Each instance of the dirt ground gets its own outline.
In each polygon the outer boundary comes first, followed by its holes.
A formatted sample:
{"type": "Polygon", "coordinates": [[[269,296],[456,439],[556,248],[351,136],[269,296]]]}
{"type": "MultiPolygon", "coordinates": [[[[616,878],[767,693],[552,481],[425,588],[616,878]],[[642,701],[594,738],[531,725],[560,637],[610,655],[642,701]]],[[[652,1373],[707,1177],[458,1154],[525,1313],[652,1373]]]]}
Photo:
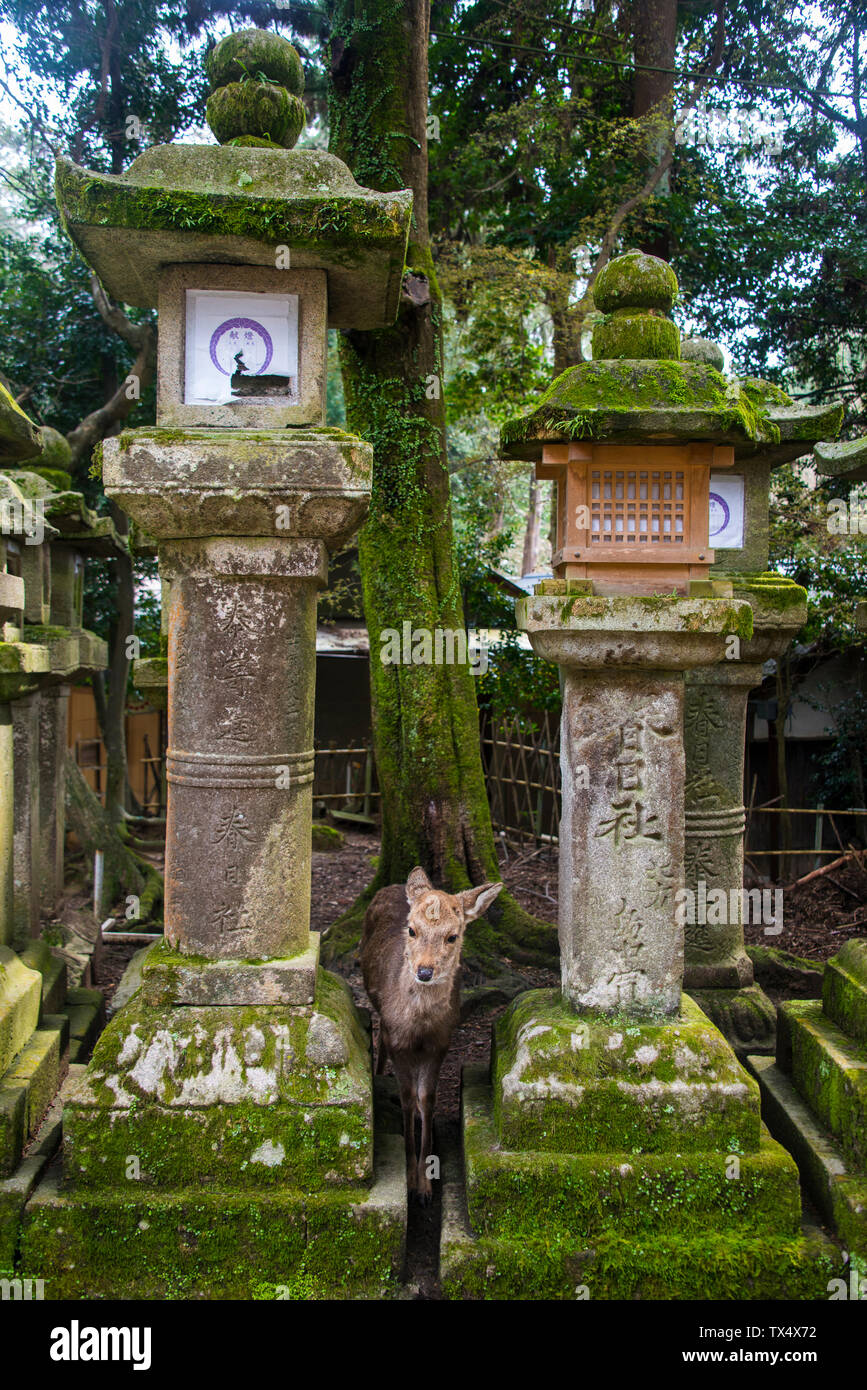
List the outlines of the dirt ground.
{"type": "MultiPolygon", "coordinates": [[[[766,937],[761,925],[745,928],[747,940],[822,962],[835,953],[848,937],[867,935],[867,868],[854,861],[799,887],[784,890],[782,934],[766,937]]],[[[313,854],[311,927],[323,933],[352,904],[373,875],[380,842],[375,834],[349,831],[340,850],[313,854]]],[[[437,1148],[458,1148],[461,1068],[468,1063],[488,1064],[492,1024],[507,1004],[474,1009],[456,1031],[440,1077],[435,1117],[437,1148]]],[[[558,896],[556,851],[524,849],[500,841],[501,875],[518,902],[537,917],[550,922],[555,938],[558,896]]],[[[409,1297],[423,1300],[438,1299],[437,1260],[440,1220],[440,1184],[435,1184],[435,1202],[429,1209],[410,1208],[406,1284],[409,1297]]],[[[117,945],[104,949],[95,981],[109,1000],[136,946],[117,945]]],[[[506,961],[530,988],[556,986],[560,976],[553,970],[529,968],[506,961]]],[[[350,958],[340,968],[360,1006],[370,1008],[357,960],[350,958]]],[[[373,1018],[374,1044],[378,1041],[378,1026],[373,1018]]],[[[465,985],[478,983],[466,973],[465,985]]]]}

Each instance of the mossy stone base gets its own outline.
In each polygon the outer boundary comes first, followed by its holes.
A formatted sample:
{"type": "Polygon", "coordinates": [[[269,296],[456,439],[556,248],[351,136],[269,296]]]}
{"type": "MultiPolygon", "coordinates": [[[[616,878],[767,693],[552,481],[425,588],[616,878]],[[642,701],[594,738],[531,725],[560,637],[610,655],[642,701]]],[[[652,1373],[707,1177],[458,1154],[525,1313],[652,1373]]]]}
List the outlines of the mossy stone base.
{"type": "Polygon", "coordinates": [[[735,1052],[742,1057],[749,1054],[774,1055],[776,1047],[776,1007],[760,987],[755,984],[737,989],[707,988],[690,988],[688,992],[694,1001],[721,1032],[735,1052]]]}
{"type": "Polygon", "coordinates": [[[247,1188],[296,1186],[305,1190],[370,1180],[373,1162],[372,1097],[368,1040],[346,985],[336,977],[319,970],[314,1008],[276,1006],[148,1007],[141,991],[113,1018],[101,1036],[85,1074],[68,1095],[64,1111],[65,1179],[79,1188],[127,1185],[127,1157],[134,1154],[141,1182],[155,1188],[194,1185],[247,1188]]]}
{"type": "Polygon", "coordinates": [[[313,1004],[316,990],[320,939],[319,932],[309,932],[307,949],[292,957],[256,962],[237,960],[203,960],[197,957],[192,959],[173,948],[165,941],[156,942],[142,968],[142,998],[148,1006],[197,1005],[250,1005],[254,1004],[304,1006],[313,1004]]]}
{"type": "Polygon", "coordinates": [[[825,967],[822,995],[824,1012],[844,1032],[854,1039],[867,1043],[867,939],[853,939],[845,944],[834,958],[828,961],[825,967]]]}
{"type": "Polygon", "coordinates": [[[759,1092],[755,1080],[742,1069],[722,1035],[689,997],[683,994],[680,1015],[658,1022],[574,1013],[557,989],[528,991],[517,998],[495,1026],[492,1068],[495,1118],[499,1140],[505,1148],[577,1153],[651,1153],[752,1152],[759,1147],[761,1132],[759,1092]]]}
{"type": "Polygon", "coordinates": [[[814,1116],[789,1079],[770,1057],[754,1057],[749,1060],[761,1086],[763,1110],[772,1133],[784,1144],[796,1161],[806,1190],[847,1251],[867,1264],[867,1174],[857,1171],[845,1157],[840,1147],[814,1116]]]}
{"type": "Polygon", "coordinates": [[[758,1152],[742,1155],[721,1152],[682,1154],[559,1153],[505,1150],[498,1142],[493,1113],[493,1096],[483,1068],[465,1068],[463,1082],[463,1130],[467,1206],[471,1228],[481,1236],[513,1240],[545,1238],[553,1242],[592,1241],[614,1230],[637,1241],[675,1230],[685,1239],[709,1232],[736,1232],[745,1235],[797,1236],[800,1231],[800,1193],[797,1167],[791,1157],[763,1131],[758,1152]]]}
{"type": "Polygon", "coordinates": [[[781,1004],[778,1017],[780,1037],[779,1061],[791,1074],[794,1085],[813,1112],[839,1143],[845,1156],[861,1171],[867,1171],[867,1043],[850,1038],[824,1013],[820,1001],[796,1000],[781,1004]]]}
{"type": "Polygon", "coordinates": [[[794,1237],[755,1236],[729,1232],[685,1238],[669,1233],[636,1240],[611,1230],[587,1244],[579,1240],[547,1241],[543,1235],[521,1239],[474,1236],[467,1226],[458,1185],[450,1185],[444,1192],[440,1267],[443,1296],[450,1299],[593,1300],[827,1300],[829,1280],[845,1275],[838,1248],[816,1229],[794,1237]]]}
{"type": "Polygon", "coordinates": [[[384,1136],[373,1185],[314,1193],[290,1188],[269,1192],[239,1192],[232,1186],[208,1191],[195,1184],[173,1192],[144,1192],[134,1180],[114,1190],[63,1193],[54,1170],[36,1190],[23,1213],[20,1268],[21,1276],[44,1278],[46,1298],[220,1299],[317,1298],[381,1298],[397,1292],[404,1247],[406,1201],[402,1145],[399,1138],[384,1136]]]}

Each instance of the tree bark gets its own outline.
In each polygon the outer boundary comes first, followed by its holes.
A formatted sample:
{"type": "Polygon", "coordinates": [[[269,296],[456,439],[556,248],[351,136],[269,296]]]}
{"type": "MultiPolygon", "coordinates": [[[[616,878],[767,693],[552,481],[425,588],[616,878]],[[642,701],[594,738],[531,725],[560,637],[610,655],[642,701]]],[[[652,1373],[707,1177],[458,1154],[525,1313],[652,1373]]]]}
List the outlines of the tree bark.
{"type": "MultiPolygon", "coordinates": [[[[429,2],[421,0],[334,0],[330,76],[330,149],[348,163],[358,181],[383,191],[409,186],[414,192],[414,214],[400,309],[394,326],[380,332],[342,334],[341,353],[348,426],[374,445],[374,475],[370,514],[359,541],[364,607],[370,639],[373,735],[382,800],[382,848],[375,880],[349,914],[332,928],[325,946],[330,957],[348,950],[357,939],[361,910],[378,887],[405,880],[414,865],[421,865],[436,884],[450,892],[500,878],[481,762],[477,702],[468,664],[382,664],[384,630],[466,631],[454,551],[445,440],[441,298],[430,250],[427,209],[427,117],[429,2]]],[[[465,954],[489,971],[501,952],[518,961],[550,960],[556,956],[556,936],[502,893],[488,915],[494,929],[481,920],[470,927],[465,954]]]]}
{"type": "MultiPolygon", "coordinates": [[[[671,138],[671,112],[666,113],[664,105],[672,93],[677,37],[677,0],[640,0],[633,5],[635,78],[633,114],[636,118],[647,117],[656,112],[655,123],[648,132],[648,153],[655,164],[662,158],[671,138]]],[[[667,228],[659,228],[645,240],[640,249],[666,260],[670,259],[671,249],[670,235],[667,228]]],[[[668,196],[670,192],[670,169],[666,169],[656,189],[657,196],[668,196]]]]}
{"type": "Polygon", "coordinates": [[[528,513],[524,541],[521,572],[523,576],[535,573],[537,564],[540,540],[541,506],[541,488],[539,482],[533,478],[530,483],[528,513]]]}

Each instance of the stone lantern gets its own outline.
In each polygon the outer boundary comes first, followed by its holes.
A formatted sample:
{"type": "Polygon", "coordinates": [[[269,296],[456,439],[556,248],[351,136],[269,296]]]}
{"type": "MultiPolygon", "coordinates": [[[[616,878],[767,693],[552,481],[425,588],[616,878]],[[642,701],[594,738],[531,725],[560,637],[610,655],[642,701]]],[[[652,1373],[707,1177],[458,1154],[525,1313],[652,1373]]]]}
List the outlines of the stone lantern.
{"type": "MultiPolygon", "coordinates": [[[[758,437],[765,423],[737,386],[703,363],[680,362],[679,332],[667,316],[678,286],[668,265],[632,252],[612,262],[598,281],[597,303],[607,316],[594,332],[594,359],[563,372],[532,410],[504,426],[504,452],[547,466],[545,449],[566,449],[565,467],[587,470],[581,504],[592,509],[579,551],[597,534],[616,538],[619,502],[625,539],[602,541],[584,576],[557,576],[517,603],[517,621],[538,654],[558,664],[563,674],[559,921],[562,988],[519,995],[495,1026],[491,1075],[466,1069],[463,1100],[467,1222],[451,1194],[445,1203],[441,1264],[444,1291],[451,1296],[638,1298],[820,1296],[828,1277],[830,1246],[812,1267],[798,1235],[798,1177],[794,1162],[762,1132],[758,1088],[719,1031],[684,990],[684,688],[689,670],[718,663],[753,631],[750,604],[733,597],[730,583],[690,576],[692,564],[706,566],[710,469],[730,469],[733,449],[758,437]],[[593,502],[611,501],[612,526],[593,532],[593,502]],[[593,470],[611,473],[612,497],[593,498],[593,470]],[[670,504],[672,526],[653,528],[653,502],[670,504]],[[737,1153],[739,1183],[726,1181],[726,1159],[737,1153]],[[693,1280],[691,1242],[700,1253],[701,1276],[693,1280]],[[676,541],[677,502],[683,503],[683,541],[676,541]],[[672,494],[652,497],[654,475],[672,494]],[[575,443],[590,457],[569,458],[575,443]],[[660,562],[663,545],[675,554],[660,562]]],[[[559,563],[583,562],[570,552],[559,563]]]]}
{"type": "MultiPolygon", "coordinates": [[[[763,680],[763,663],[780,658],[807,618],[807,592],[786,577],[768,570],[770,485],[772,470],[803,455],[817,439],[837,432],[842,420],[843,406],[798,404],[772,383],[748,377],[735,385],[757,413],[757,436],[736,442],[732,470],[712,479],[709,529],[716,548],[710,579],[731,582],[733,597],[751,604],[754,631],[719,663],[699,666],[687,673],[685,715],[686,783],[686,884],[701,908],[686,919],[685,986],[741,1054],[774,1053],[776,1008],[754,980],[753,966],[744,946],[744,907],[750,903],[753,920],[761,916],[769,945],[785,945],[785,923],[755,910],[762,894],[755,888],[748,900],[742,895],[745,817],[744,798],[744,761],[748,693],[763,680]],[[707,899],[721,890],[729,900],[724,912],[707,899]]],[[[684,343],[687,359],[722,368],[722,353],[713,343],[684,343]]]]}
{"type": "Polygon", "coordinates": [[[161,577],[168,582],[168,714],[165,936],[145,961],[142,990],[112,1019],[64,1113],[65,1192],[44,1188],[31,1201],[23,1239],[27,1263],[53,1272],[54,1295],[97,1293],[161,1297],[169,1268],[181,1297],[265,1297],[303,1277],[326,1296],[379,1295],[400,1270],[405,1215],[400,1144],[378,1144],[374,1163],[369,1045],[346,985],[318,967],[318,934],[309,932],[316,595],[327,579],[328,553],[352,536],[367,512],[371,446],[324,423],[326,327],[373,329],[388,326],[397,312],[411,213],[411,193],[362,189],[341,161],[316,149],[292,149],[303,121],[301,66],[294,48],[276,34],[248,29],[221,41],[208,57],[208,118],[220,146],[166,145],[145,152],[119,177],[95,174],[58,160],[57,193],[68,232],[114,297],[159,311],[157,427],[126,431],[101,447],[105,490],[157,544],[161,577]],[[118,1256],[93,1255],[95,1229],[116,1246],[118,1256]],[[125,1163],[137,1154],[140,1174],[131,1187],[125,1163]]]}

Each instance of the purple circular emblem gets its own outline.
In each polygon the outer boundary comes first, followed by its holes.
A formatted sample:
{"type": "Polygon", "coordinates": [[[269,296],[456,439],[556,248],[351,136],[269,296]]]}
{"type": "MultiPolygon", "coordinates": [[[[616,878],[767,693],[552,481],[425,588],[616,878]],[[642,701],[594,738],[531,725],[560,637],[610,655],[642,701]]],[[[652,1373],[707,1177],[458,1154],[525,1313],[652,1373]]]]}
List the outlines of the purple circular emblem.
{"type": "Polygon", "coordinates": [[[210,340],[210,357],[213,364],[223,375],[231,376],[237,368],[236,359],[239,353],[243,353],[247,374],[258,375],[265,373],[273,358],[273,342],[267,330],[257,321],[244,317],[235,317],[225,321],[217,327],[210,340]],[[227,367],[219,360],[220,354],[232,364],[227,367]]]}
{"type": "Polygon", "coordinates": [[[709,495],[709,539],[725,530],[729,524],[730,518],[730,510],[724,499],[712,491],[709,495]]]}

